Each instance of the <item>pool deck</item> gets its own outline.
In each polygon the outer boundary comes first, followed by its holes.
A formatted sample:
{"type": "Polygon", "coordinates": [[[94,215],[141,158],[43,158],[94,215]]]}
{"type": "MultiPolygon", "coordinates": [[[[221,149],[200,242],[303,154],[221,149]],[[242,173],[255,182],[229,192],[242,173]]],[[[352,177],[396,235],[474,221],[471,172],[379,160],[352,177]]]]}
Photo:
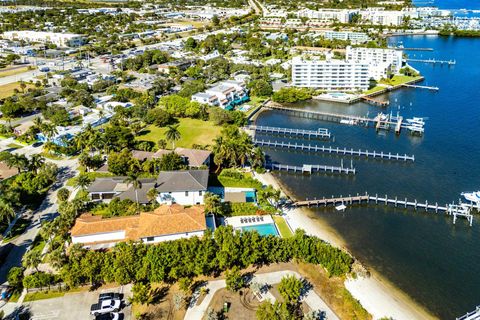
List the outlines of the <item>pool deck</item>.
{"type": "Polygon", "coordinates": [[[256,216],[249,215],[251,216],[236,216],[225,218],[225,224],[231,226],[235,229],[245,227],[261,225],[268,224],[275,224],[273,218],[268,215],[256,216]],[[240,219],[252,219],[253,217],[255,221],[251,222],[240,222],[240,219]],[[258,221],[257,217],[262,217],[264,221],[258,221]]]}

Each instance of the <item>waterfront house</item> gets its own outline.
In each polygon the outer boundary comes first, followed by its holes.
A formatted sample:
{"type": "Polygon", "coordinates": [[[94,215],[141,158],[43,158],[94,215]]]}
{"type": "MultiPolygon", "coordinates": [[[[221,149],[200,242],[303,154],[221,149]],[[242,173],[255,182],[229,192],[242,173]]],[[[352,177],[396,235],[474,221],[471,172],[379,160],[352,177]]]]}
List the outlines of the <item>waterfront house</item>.
{"type": "Polygon", "coordinates": [[[153,243],[197,236],[202,237],[207,227],[206,220],[203,206],[198,205],[187,207],[176,204],[171,205],[163,205],[150,212],[143,212],[138,215],[132,216],[108,218],[103,219],[101,216],[94,216],[90,214],[84,214],[77,218],[74,226],[71,230],[72,243],[75,244],[79,243],[86,247],[94,249],[107,248],[114,246],[117,242],[128,241],[140,241],[146,243],[153,243]]]}

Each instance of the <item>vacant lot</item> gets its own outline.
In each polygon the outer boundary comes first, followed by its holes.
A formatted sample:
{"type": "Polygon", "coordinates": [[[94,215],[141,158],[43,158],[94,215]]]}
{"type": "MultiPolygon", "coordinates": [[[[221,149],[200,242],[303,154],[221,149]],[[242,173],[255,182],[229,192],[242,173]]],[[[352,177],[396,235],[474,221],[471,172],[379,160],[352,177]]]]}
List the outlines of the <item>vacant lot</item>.
{"type": "MultiPolygon", "coordinates": [[[[14,91],[14,89],[17,89],[21,91],[20,82],[9,83],[11,84],[1,85],[0,88],[0,99],[3,99],[12,95],[13,95],[14,91]]],[[[30,84],[29,84],[28,83],[26,89],[27,89],[34,86],[30,84]]]]}
{"type": "Polygon", "coordinates": [[[0,69],[0,78],[17,74],[25,72],[29,70],[28,67],[24,66],[16,66],[12,67],[9,67],[4,69],[0,69]]]}
{"type": "MultiPolygon", "coordinates": [[[[178,129],[181,135],[181,139],[175,142],[175,147],[180,147],[191,148],[194,144],[205,145],[213,145],[213,139],[218,136],[222,128],[214,125],[213,122],[187,118],[184,118],[179,120],[179,127],[178,129]]],[[[154,125],[150,125],[140,133],[137,139],[141,141],[151,141],[156,144],[160,139],[165,139],[165,133],[167,130],[166,126],[161,128],[154,125]]],[[[172,146],[170,142],[167,146],[171,148],[172,146]]]]}

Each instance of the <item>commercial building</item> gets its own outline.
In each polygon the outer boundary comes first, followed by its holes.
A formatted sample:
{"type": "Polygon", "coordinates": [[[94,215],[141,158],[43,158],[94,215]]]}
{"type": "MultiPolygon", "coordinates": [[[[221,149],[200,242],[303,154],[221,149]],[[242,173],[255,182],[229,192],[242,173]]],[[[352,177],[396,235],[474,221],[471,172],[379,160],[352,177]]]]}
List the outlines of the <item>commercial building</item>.
{"type": "Polygon", "coordinates": [[[371,77],[377,80],[387,77],[388,73],[398,74],[402,66],[403,54],[401,50],[374,48],[354,47],[348,46],[346,50],[346,60],[350,62],[358,62],[367,63],[369,66],[369,73],[371,77]]]}
{"type": "Polygon", "coordinates": [[[351,91],[364,90],[368,89],[370,77],[369,74],[369,65],[366,63],[352,62],[327,58],[325,61],[318,58],[306,59],[299,56],[292,59],[292,86],[299,87],[315,88],[333,91],[351,91]]]}
{"type": "Polygon", "coordinates": [[[132,216],[108,218],[103,219],[101,216],[96,216],[89,214],[83,214],[77,219],[74,226],[71,230],[72,244],[83,244],[84,246],[96,249],[113,247],[117,242],[130,241],[140,241],[146,243],[156,243],[164,241],[174,240],[196,236],[201,237],[207,228],[206,220],[203,206],[197,206],[185,207],[176,204],[172,205],[163,205],[150,212],[143,212],[138,215],[132,216]]]}
{"type": "Polygon", "coordinates": [[[233,109],[234,106],[241,104],[249,100],[248,91],[247,91],[245,83],[238,81],[232,80],[228,80],[219,83],[215,86],[208,89],[203,92],[192,95],[192,100],[200,103],[207,104],[214,106],[218,106],[224,109],[233,109]]]}
{"type": "Polygon", "coordinates": [[[29,42],[50,43],[54,44],[60,47],[73,47],[83,45],[84,39],[81,35],[77,34],[65,33],[43,32],[31,31],[9,31],[3,33],[3,38],[11,40],[21,40],[29,42]]]}

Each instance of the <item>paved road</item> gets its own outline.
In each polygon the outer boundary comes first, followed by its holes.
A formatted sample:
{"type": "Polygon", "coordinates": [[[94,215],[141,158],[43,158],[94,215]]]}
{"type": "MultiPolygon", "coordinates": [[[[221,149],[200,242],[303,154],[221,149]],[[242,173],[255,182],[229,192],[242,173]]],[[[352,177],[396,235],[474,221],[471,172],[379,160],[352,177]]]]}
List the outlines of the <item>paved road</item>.
{"type": "MultiPolygon", "coordinates": [[[[187,320],[202,320],[217,290],[227,287],[226,286],[225,280],[217,280],[215,281],[209,281],[206,286],[208,292],[201,304],[197,305],[199,294],[199,287],[194,293],[184,319],[187,320]]],[[[320,311],[324,312],[325,316],[323,319],[328,320],[340,320],[336,315],[318,295],[314,290],[311,289],[300,299],[309,306],[311,310],[320,311]]],[[[255,274],[251,281],[261,284],[268,284],[270,285],[279,283],[284,276],[292,275],[300,279],[301,275],[296,272],[288,270],[282,271],[259,274],[255,274]]]]}
{"type": "Polygon", "coordinates": [[[75,171],[78,166],[77,160],[68,160],[54,161],[48,160],[58,165],[60,171],[55,184],[49,191],[46,197],[42,203],[39,209],[33,212],[31,219],[32,223],[23,234],[18,237],[11,242],[14,246],[10,252],[4,263],[0,268],[0,283],[4,283],[6,280],[8,272],[12,266],[20,266],[22,258],[38,233],[41,226],[41,221],[45,219],[51,219],[57,214],[58,206],[56,202],[58,189],[62,187],[69,178],[75,175],[75,171]]]}

